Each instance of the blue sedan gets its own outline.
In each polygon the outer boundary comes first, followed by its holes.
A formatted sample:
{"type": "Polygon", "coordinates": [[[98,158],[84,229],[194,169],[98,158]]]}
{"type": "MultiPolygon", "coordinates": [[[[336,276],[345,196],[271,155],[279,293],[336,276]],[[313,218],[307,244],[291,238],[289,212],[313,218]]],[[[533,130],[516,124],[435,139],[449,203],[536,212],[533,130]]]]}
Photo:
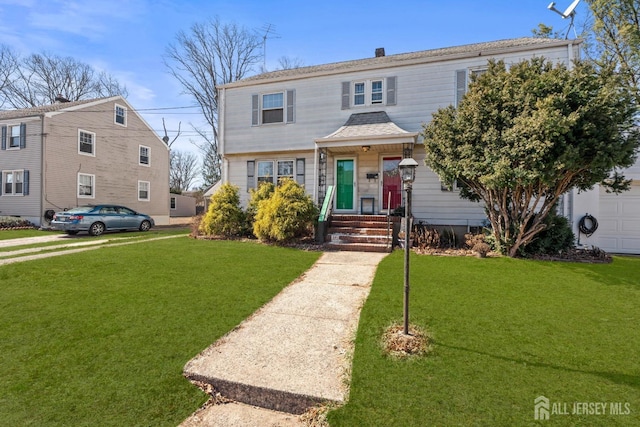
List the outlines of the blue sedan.
{"type": "Polygon", "coordinates": [[[147,231],[155,225],[154,220],[148,215],[137,212],[127,207],[116,205],[106,205],[83,206],[55,213],[51,222],[51,226],[55,229],[64,231],[70,235],[74,235],[82,231],[86,231],[93,236],[98,236],[102,234],[106,231],[137,230],[142,231],[147,231]]]}

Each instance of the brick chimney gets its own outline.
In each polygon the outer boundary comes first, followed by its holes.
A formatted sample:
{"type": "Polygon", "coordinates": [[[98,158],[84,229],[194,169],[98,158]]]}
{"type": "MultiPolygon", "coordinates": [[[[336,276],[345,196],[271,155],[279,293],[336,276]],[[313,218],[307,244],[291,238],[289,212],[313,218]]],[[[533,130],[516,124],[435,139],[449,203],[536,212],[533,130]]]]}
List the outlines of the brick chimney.
{"type": "Polygon", "coordinates": [[[375,51],[375,57],[384,57],[385,55],[385,50],[382,46],[381,48],[376,48],[375,51]]]}
{"type": "Polygon", "coordinates": [[[59,94],[55,97],[55,102],[58,103],[67,103],[71,101],[67,99],[63,96],[64,95],[59,94]]]}

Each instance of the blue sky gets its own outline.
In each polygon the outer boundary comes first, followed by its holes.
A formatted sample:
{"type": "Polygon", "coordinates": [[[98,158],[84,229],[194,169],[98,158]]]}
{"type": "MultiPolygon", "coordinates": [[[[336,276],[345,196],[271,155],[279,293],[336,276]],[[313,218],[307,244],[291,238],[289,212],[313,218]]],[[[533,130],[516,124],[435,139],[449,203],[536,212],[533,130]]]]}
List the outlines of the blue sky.
{"type": "MultiPolygon", "coordinates": [[[[189,98],[181,94],[181,87],[167,72],[163,59],[166,48],[180,30],[188,32],[190,25],[218,16],[223,22],[233,22],[258,32],[270,23],[278,36],[267,40],[267,69],[274,69],[280,56],[296,57],[305,65],[311,65],[371,57],[377,47],[384,47],[387,55],[486,41],[529,36],[539,23],[553,26],[557,30],[565,30],[570,22],[547,8],[550,0],[508,0],[370,1],[328,0],[322,2],[251,0],[220,1],[212,0],[53,0],[0,0],[0,43],[8,45],[23,55],[45,51],[62,56],[70,56],[110,73],[127,86],[129,102],[138,109],[154,129],[162,135],[162,117],[166,120],[170,134],[182,122],[183,133],[173,148],[194,151],[189,140],[195,137],[188,123],[201,125],[202,121],[195,109],[151,110],[194,105],[189,98]]],[[[577,21],[586,16],[586,4],[579,4],[577,21]]],[[[556,7],[563,11],[573,0],[558,0],[556,7]]]]}

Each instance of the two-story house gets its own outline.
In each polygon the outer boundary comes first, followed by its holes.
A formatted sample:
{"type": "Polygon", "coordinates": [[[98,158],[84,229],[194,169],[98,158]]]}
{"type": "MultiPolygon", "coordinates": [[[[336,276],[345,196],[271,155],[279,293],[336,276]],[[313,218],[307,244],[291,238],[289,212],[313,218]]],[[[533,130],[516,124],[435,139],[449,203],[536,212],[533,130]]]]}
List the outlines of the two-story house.
{"type": "MultiPolygon", "coordinates": [[[[334,213],[359,214],[385,214],[402,205],[403,197],[398,165],[403,158],[413,157],[419,164],[413,186],[412,213],[417,221],[464,230],[483,224],[485,217],[483,205],[460,199],[458,189],[442,185],[437,175],[424,165],[424,151],[420,134],[422,127],[438,109],[458,102],[465,93],[472,74],[484,72],[489,59],[503,60],[508,64],[537,56],[568,65],[579,56],[579,40],[521,38],[385,56],[384,49],[377,49],[373,58],[269,72],[224,85],[219,88],[219,122],[220,148],[223,159],[223,181],[240,186],[242,202],[246,205],[250,190],[263,181],[277,182],[280,178],[289,177],[304,185],[308,193],[321,205],[330,186],[335,189],[332,202],[334,213]]],[[[566,197],[564,209],[576,225],[585,207],[575,210],[571,205],[577,197],[566,197]]],[[[640,233],[636,239],[640,250],[640,233]]],[[[617,249],[610,245],[606,249],[617,249]]]]}
{"type": "Polygon", "coordinates": [[[105,203],[121,204],[152,216],[157,224],[169,224],[169,151],[167,146],[122,96],[70,102],[61,101],[55,104],[27,109],[0,111],[1,148],[0,153],[0,216],[19,216],[39,226],[46,225],[54,212],[81,205],[105,203]]]}

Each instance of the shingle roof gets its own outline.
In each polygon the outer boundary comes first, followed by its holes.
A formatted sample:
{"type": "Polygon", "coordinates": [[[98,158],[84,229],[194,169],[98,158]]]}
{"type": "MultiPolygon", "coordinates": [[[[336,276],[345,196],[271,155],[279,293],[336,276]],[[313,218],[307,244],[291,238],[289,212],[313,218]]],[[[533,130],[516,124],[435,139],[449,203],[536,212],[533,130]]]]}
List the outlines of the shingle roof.
{"type": "Polygon", "coordinates": [[[0,120],[5,119],[11,119],[35,116],[50,112],[55,112],[78,106],[111,98],[112,97],[105,97],[103,98],[99,98],[60,103],[23,109],[8,110],[0,111],[0,120]]]}
{"type": "Polygon", "coordinates": [[[372,112],[352,114],[344,125],[334,132],[322,139],[358,139],[370,137],[376,137],[404,135],[411,135],[411,133],[397,126],[388,116],[386,112],[381,111],[379,112],[372,112]]]}
{"type": "Polygon", "coordinates": [[[525,50],[575,44],[580,44],[583,40],[565,40],[529,37],[510,39],[479,43],[407,53],[399,54],[326,64],[263,73],[223,86],[228,87],[257,83],[262,81],[292,78],[301,78],[313,74],[327,74],[352,71],[362,68],[372,68],[387,67],[407,63],[432,61],[436,59],[444,59],[448,57],[483,56],[494,54],[502,51],[525,50]]]}

